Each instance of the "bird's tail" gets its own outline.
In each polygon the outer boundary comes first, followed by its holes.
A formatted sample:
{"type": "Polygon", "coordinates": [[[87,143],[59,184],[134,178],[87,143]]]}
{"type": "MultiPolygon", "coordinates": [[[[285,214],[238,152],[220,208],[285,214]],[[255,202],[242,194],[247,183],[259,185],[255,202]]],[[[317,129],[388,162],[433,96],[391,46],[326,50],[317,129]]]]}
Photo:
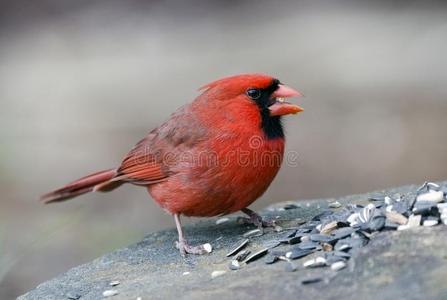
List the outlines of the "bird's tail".
{"type": "Polygon", "coordinates": [[[116,169],[110,169],[102,171],[83,177],[68,184],[63,187],[53,191],[41,196],[41,200],[46,203],[62,201],[67,200],[86,193],[94,191],[108,191],[113,189],[117,187],[123,183],[119,181],[112,181],[116,174],[116,169]]]}

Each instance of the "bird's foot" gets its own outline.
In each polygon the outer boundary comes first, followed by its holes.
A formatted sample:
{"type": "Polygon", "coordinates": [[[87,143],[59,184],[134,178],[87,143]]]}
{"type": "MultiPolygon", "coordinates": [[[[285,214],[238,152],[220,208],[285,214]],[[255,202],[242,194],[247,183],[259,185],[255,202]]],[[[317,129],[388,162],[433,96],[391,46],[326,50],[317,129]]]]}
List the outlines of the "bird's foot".
{"type": "Polygon", "coordinates": [[[176,241],[175,245],[178,250],[179,250],[182,256],[186,256],[186,254],[190,254],[199,255],[207,254],[212,252],[212,248],[211,244],[208,243],[196,246],[191,246],[183,239],[184,240],[176,241]]]}
{"type": "Polygon", "coordinates": [[[276,222],[273,220],[264,220],[260,215],[253,211],[247,208],[245,208],[241,210],[242,212],[248,215],[248,217],[240,217],[237,219],[238,223],[243,224],[252,224],[256,226],[263,233],[264,228],[269,227],[276,228],[277,226],[276,222]]]}

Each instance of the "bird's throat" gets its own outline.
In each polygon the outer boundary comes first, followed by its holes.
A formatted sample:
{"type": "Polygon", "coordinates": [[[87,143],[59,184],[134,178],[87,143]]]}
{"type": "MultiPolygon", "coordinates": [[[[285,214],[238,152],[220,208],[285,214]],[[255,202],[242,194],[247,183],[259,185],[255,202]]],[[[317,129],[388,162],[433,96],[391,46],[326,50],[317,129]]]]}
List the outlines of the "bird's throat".
{"type": "Polygon", "coordinates": [[[281,120],[281,116],[271,116],[268,108],[265,108],[261,109],[261,127],[264,133],[268,139],[284,138],[284,133],[282,124],[281,120]]]}

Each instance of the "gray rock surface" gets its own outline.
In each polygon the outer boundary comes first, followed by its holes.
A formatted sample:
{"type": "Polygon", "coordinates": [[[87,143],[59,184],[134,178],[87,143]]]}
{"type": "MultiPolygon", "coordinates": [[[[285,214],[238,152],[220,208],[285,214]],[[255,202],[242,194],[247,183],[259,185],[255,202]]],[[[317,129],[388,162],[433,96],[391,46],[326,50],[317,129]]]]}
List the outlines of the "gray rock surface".
{"type": "MultiPolygon", "coordinates": [[[[236,223],[236,216],[230,216],[230,221],[216,225],[216,219],[210,219],[185,228],[186,234],[191,243],[211,242],[215,249],[210,255],[181,257],[173,245],[176,238],[176,231],[172,229],[151,234],[139,243],[106,255],[82,266],[77,267],[43,284],[18,299],[102,299],[104,291],[112,289],[119,293],[109,299],[201,299],[361,299],[447,299],[447,227],[443,225],[427,228],[421,227],[404,231],[383,232],[377,233],[366,247],[360,249],[348,263],[348,267],[338,272],[331,271],[330,268],[308,270],[301,267],[304,259],[296,261],[300,268],[294,272],[285,272],[285,263],[280,261],[272,265],[266,265],[262,259],[253,262],[236,271],[228,269],[229,259],[224,256],[243,233],[254,228],[249,225],[240,225],[236,223]],[[308,285],[302,285],[301,280],[315,276],[324,276],[324,281],[308,285]],[[227,272],[222,275],[212,279],[211,272],[222,270],[227,272]],[[119,285],[112,287],[108,284],[113,281],[120,281],[119,285]]],[[[350,203],[367,203],[368,194],[332,199],[293,202],[301,207],[284,211],[280,209],[284,204],[277,204],[265,210],[262,214],[267,218],[276,218],[281,226],[286,227],[296,225],[297,219],[308,220],[320,212],[328,209],[328,204],[336,200],[343,205],[350,203]]],[[[263,236],[253,238],[247,248],[253,250],[260,249],[263,242],[271,240],[276,234],[269,228],[263,236]]],[[[397,193],[405,194],[417,190],[415,185],[384,191],[390,195],[397,193]]],[[[442,182],[442,186],[447,186],[447,182],[442,182]]]]}

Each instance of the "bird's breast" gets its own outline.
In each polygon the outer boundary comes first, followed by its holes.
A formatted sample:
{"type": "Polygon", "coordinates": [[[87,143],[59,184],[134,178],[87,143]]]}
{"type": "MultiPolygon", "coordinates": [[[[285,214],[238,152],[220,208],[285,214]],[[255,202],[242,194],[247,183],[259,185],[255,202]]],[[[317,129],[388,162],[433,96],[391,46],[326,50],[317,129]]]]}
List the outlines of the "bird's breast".
{"type": "Polygon", "coordinates": [[[212,216],[234,212],[248,206],[265,192],[280,168],[283,159],[284,147],[284,139],[280,138],[274,139],[267,139],[262,133],[258,134],[241,134],[236,135],[230,134],[220,134],[208,139],[206,143],[199,145],[182,154],[183,158],[173,168],[173,175],[167,180],[149,187],[150,194],[166,209],[172,213],[180,213],[191,216],[212,216]]]}

